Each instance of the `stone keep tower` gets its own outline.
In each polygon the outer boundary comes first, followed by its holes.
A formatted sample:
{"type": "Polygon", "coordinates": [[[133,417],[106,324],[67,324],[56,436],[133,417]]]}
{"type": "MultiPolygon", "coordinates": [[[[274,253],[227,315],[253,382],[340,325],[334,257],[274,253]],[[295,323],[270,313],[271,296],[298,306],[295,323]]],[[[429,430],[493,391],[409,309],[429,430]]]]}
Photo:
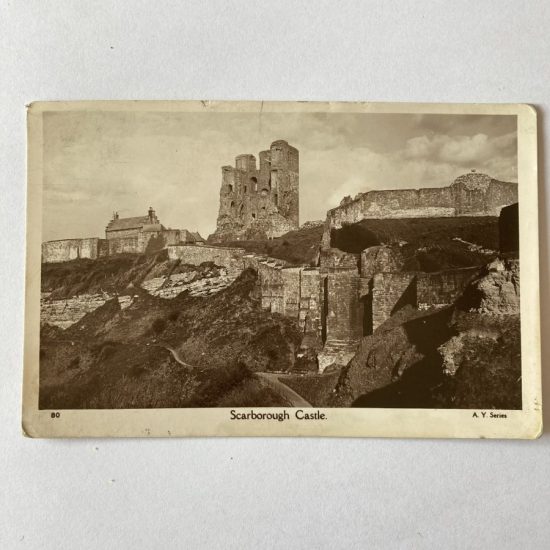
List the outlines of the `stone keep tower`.
{"type": "Polygon", "coordinates": [[[212,242],[220,242],[237,240],[273,238],[299,227],[299,151],[282,139],[272,143],[270,149],[259,153],[259,169],[256,164],[256,158],[250,154],[236,156],[235,166],[222,166],[222,184],[220,194],[220,204],[216,232],[208,238],[212,242]]]}

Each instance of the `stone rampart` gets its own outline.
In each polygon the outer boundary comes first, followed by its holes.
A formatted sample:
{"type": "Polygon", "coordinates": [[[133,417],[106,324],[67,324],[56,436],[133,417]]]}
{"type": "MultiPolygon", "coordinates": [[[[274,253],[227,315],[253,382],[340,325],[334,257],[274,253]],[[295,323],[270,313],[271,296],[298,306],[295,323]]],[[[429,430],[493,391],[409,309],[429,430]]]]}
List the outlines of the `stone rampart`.
{"type": "Polygon", "coordinates": [[[322,306],[323,292],[322,277],[318,269],[304,268],[301,272],[300,297],[299,322],[306,332],[312,332],[321,337],[322,323],[322,306]]]}
{"type": "Polygon", "coordinates": [[[357,343],[362,336],[362,321],[360,313],[359,294],[359,276],[352,272],[342,272],[327,274],[326,335],[326,344],[357,343]]]}
{"type": "Polygon", "coordinates": [[[460,294],[479,271],[479,267],[466,268],[433,273],[418,273],[416,279],[416,304],[419,309],[427,309],[431,307],[441,307],[453,303],[460,294]]]}
{"type": "MultiPolygon", "coordinates": [[[[416,272],[376,273],[372,280],[372,306],[371,311],[373,332],[395,312],[407,305],[420,309],[438,308],[450,305],[458,298],[467,285],[479,272],[480,267],[472,267],[430,273],[416,272]]],[[[369,315],[368,310],[364,314],[369,315]]]]}
{"type": "MultiPolygon", "coordinates": [[[[258,273],[258,284],[262,308],[269,311],[291,317],[298,320],[300,328],[305,329],[307,320],[308,324],[308,330],[314,330],[320,333],[321,327],[321,281],[319,270],[302,267],[285,267],[278,261],[271,259],[261,259],[255,267],[249,263],[258,273]]],[[[246,261],[251,260],[247,256],[246,261]]]]}
{"type": "Polygon", "coordinates": [[[63,262],[81,258],[96,259],[101,255],[100,252],[102,249],[104,240],[97,238],[83,238],[79,239],[67,239],[51,241],[42,243],[42,263],[52,263],[63,262]]]}
{"type": "Polygon", "coordinates": [[[406,304],[416,306],[416,274],[413,272],[400,272],[396,273],[376,273],[373,278],[372,299],[372,330],[374,331],[396,311],[406,304]]]}
{"type": "Polygon", "coordinates": [[[284,295],[283,284],[282,267],[273,261],[263,260],[258,263],[256,269],[258,276],[257,282],[261,299],[261,305],[263,309],[276,313],[284,314],[285,309],[284,304],[284,295]]]}
{"type": "Polygon", "coordinates": [[[343,270],[347,271],[351,270],[358,273],[360,262],[359,254],[350,253],[342,251],[336,248],[328,248],[320,251],[319,260],[320,268],[324,271],[339,271],[343,270]]]}
{"type": "Polygon", "coordinates": [[[503,207],[517,202],[518,192],[516,183],[498,181],[485,174],[470,173],[459,177],[449,187],[432,188],[370,191],[359,195],[352,200],[344,200],[340,206],[328,211],[322,243],[324,249],[331,246],[331,230],[340,228],[346,224],[351,224],[367,219],[469,216],[498,216],[503,207]]]}

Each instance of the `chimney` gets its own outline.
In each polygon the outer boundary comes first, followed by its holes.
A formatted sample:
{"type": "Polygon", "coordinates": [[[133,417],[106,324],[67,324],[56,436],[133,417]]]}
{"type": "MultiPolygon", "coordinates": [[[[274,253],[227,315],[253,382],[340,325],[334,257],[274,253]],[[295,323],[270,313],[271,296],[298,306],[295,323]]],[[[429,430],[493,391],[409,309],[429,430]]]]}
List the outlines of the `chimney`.
{"type": "Polygon", "coordinates": [[[148,214],[149,219],[149,223],[154,224],[155,212],[152,207],[149,207],[148,214]]]}

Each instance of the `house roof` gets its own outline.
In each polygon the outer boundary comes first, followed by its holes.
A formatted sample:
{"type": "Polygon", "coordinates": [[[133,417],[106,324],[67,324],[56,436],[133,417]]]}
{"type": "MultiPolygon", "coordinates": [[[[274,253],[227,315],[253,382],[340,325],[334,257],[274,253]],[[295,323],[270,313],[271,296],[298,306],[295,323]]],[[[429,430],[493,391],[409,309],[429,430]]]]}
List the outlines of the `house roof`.
{"type": "Polygon", "coordinates": [[[145,225],[149,225],[150,220],[148,216],[137,216],[139,217],[121,218],[115,219],[110,221],[106,228],[107,231],[112,231],[132,229],[139,229],[145,225]]]}
{"type": "Polygon", "coordinates": [[[204,240],[198,232],[191,232],[191,234],[194,238],[196,242],[200,241],[204,242],[204,240]]]}

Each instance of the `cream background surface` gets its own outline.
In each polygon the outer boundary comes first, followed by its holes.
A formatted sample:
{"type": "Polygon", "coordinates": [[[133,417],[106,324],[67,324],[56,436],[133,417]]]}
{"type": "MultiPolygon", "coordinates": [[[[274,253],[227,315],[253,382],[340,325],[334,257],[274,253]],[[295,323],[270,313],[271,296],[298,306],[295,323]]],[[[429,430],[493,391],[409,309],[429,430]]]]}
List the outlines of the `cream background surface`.
{"type": "MultiPolygon", "coordinates": [[[[541,257],[542,331],[548,335],[548,268],[546,167],[545,158],[550,65],[549,7],[546,2],[359,2],[162,2],[56,2],[56,6],[32,1],[5,3],[0,9],[0,103],[0,161],[2,252],[0,307],[4,348],[0,368],[0,477],[0,545],[4,548],[229,548],[360,548],[518,548],[547,548],[550,537],[549,439],[545,434],[539,441],[448,441],[277,439],[111,440],[51,441],[22,439],[20,428],[25,230],[25,103],[41,99],[279,99],[483,102],[529,102],[538,106],[541,131],[541,257]]],[[[547,358],[550,346],[543,336],[543,397],[548,396],[547,358]]]]}

